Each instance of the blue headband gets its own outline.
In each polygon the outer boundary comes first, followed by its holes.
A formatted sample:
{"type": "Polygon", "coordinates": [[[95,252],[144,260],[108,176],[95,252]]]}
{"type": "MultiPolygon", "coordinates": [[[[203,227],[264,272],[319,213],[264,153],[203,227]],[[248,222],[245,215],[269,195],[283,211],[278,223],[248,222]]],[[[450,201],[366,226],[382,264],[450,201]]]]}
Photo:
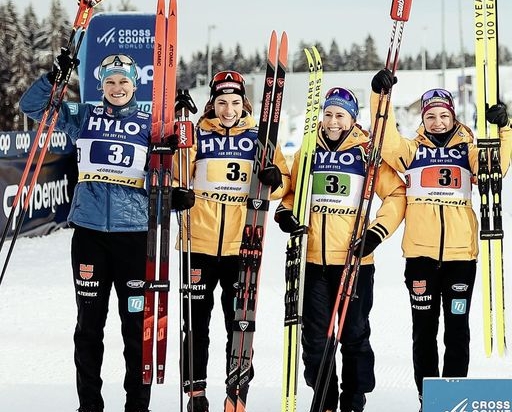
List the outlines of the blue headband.
{"type": "Polygon", "coordinates": [[[357,118],[359,111],[357,98],[355,96],[350,90],[342,88],[333,88],[328,91],[326,95],[326,99],[324,103],[324,109],[329,106],[336,106],[340,107],[344,109],[355,119],[357,118]]]}

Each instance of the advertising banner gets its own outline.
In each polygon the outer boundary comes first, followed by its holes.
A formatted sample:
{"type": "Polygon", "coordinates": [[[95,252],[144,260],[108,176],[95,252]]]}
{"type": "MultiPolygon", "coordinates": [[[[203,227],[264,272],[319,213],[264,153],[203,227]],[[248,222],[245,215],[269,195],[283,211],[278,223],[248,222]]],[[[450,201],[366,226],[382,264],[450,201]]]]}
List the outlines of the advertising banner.
{"type": "MultiPolygon", "coordinates": [[[[60,227],[66,226],[66,221],[69,211],[74,188],[77,178],[77,172],[75,148],[65,134],[60,132],[56,132],[52,134],[48,151],[45,155],[43,164],[31,197],[20,235],[44,235],[60,227]]],[[[0,132],[0,194],[1,198],[0,227],[4,230],[11,210],[11,206],[18,190],[19,185],[36,132],[0,132]]],[[[29,173],[14,219],[8,230],[8,238],[12,236],[19,216],[21,207],[25,201],[32,174],[29,173]]],[[[35,156],[31,171],[34,170],[40,151],[35,156]]],[[[37,143],[40,149],[43,145],[44,135],[37,143]]]]}
{"type": "Polygon", "coordinates": [[[155,15],[132,12],[106,12],[96,14],[92,18],[79,53],[80,64],[78,70],[80,81],[80,87],[81,101],[94,104],[100,103],[102,95],[98,78],[99,65],[103,58],[111,54],[122,53],[130,56],[137,62],[138,81],[136,93],[139,109],[147,112],[151,112],[153,69],[153,58],[155,15]]]}
{"type": "Polygon", "coordinates": [[[512,379],[481,379],[463,378],[457,379],[425,378],[423,384],[423,412],[512,412],[512,379]]]}

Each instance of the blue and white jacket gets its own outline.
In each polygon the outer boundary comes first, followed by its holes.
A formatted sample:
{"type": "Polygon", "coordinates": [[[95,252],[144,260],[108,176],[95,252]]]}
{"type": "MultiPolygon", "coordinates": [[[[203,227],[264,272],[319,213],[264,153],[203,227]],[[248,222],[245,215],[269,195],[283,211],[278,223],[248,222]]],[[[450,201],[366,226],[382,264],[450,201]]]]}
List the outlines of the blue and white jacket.
{"type": "MultiPolygon", "coordinates": [[[[147,156],[150,139],[151,114],[137,110],[135,98],[127,107],[120,110],[112,107],[68,102],[62,102],[55,129],[66,133],[77,147],[77,160],[79,172],[79,178],[75,189],[68,222],[71,226],[78,226],[104,232],[134,232],[147,230],[148,214],[148,195],[144,185],[147,166],[147,156]]],[[[44,74],[25,92],[20,101],[20,109],[31,118],[37,121],[41,120],[50,97],[52,86],[44,74]]]]}

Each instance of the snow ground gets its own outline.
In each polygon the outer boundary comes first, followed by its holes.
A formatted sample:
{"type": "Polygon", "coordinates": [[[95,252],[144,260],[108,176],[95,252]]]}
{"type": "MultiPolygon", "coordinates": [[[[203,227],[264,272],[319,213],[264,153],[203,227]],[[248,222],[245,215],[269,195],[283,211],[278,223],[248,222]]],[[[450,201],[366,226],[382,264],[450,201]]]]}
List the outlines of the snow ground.
{"type": "MultiPolygon", "coordinates": [[[[78,406],[74,382],[73,348],[72,337],[75,320],[74,297],[69,252],[72,230],[61,230],[44,238],[19,238],[0,291],[0,412],[25,412],[35,410],[39,412],[74,411],[78,406]]],[[[375,302],[371,315],[372,341],[376,356],[377,386],[373,393],[369,394],[366,412],[392,412],[417,411],[418,405],[412,375],[410,317],[407,292],[402,280],[404,263],[400,248],[401,228],[394,236],[378,248],[376,253],[375,302]]],[[[252,383],[248,401],[248,412],[280,411],[282,365],[283,273],[286,238],[270,218],[260,284],[254,360],[256,375],[252,383]]],[[[105,335],[105,357],[103,371],[106,412],[122,411],[124,402],[122,345],[119,322],[113,301],[105,335]]],[[[154,385],[151,407],[153,412],[179,411],[180,394],[178,365],[179,347],[178,292],[170,293],[170,316],[167,377],[164,385],[154,385]]],[[[481,328],[482,322],[480,284],[478,279],[474,296],[471,319],[472,333],[470,377],[512,378],[511,357],[484,357],[481,328]]],[[[212,412],[221,410],[224,397],[224,336],[220,306],[217,305],[212,320],[208,394],[212,412]]],[[[512,184],[509,177],[504,184],[504,227],[510,232],[512,217],[512,184]]],[[[306,385],[300,371],[298,411],[308,411],[312,392],[306,385]]],[[[505,268],[507,276],[512,271],[510,234],[505,240],[505,268]]],[[[509,277],[506,281],[507,299],[512,295],[509,277]]],[[[511,320],[510,309],[511,305],[508,301],[507,319],[511,320]]]]}

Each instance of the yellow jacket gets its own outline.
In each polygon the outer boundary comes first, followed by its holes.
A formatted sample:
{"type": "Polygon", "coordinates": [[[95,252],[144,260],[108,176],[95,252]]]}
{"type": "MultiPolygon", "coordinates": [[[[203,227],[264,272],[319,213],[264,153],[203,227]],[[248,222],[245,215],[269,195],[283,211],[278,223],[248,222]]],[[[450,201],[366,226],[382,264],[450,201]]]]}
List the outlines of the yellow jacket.
{"type": "MultiPolygon", "coordinates": [[[[354,213],[331,213],[319,210],[311,207],[308,235],[307,262],[324,265],[344,265],[356,219],[354,213]]],[[[403,219],[405,210],[405,188],[404,183],[395,171],[390,168],[386,163],[382,163],[379,168],[375,187],[376,193],[382,201],[375,218],[368,227],[377,227],[376,233],[381,235],[382,239],[389,237],[397,228],[403,219]]],[[[359,125],[355,125],[336,151],[340,152],[355,148],[359,148],[362,154],[365,153],[365,146],[369,143],[368,133],[362,130],[359,125]]],[[[284,198],[281,206],[292,210],[300,155],[300,150],[295,154],[291,174],[291,190],[284,198]]],[[[329,150],[321,134],[321,122],[318,129],[317,146],[317,156],[314,161],[318,162],[318,150],[329,150]]],[[[373,254],[362,259],[362,264],[368,264],[373,263],[373,254]]],[[[374,205],[380,203],[379,199],[373,198],[374,205]]]]}
{"type": "MultiPolygon", "coordinates": [[[[194,186],[200,184],[196,179],[197,168],[198,144],[202,144],[202,138],[213,138],[223,142],[228,138],[233,138],[235,147],[240,138],[247,142],[256,138],[257,130],[254,118],[249,115],[242,117],[236,127],[228,129],[222,127],[218,119],[205,118],[197,125],[195,145],[189,150],[189,158],[191,182],[196,196],[195,204],[190,210],[191,251],[216,256],[239,255],[242,234],[246,219],[247,201],[241,197],[234,201],[223,201],[226,194],[223,186],[210,190],[207,197],[194,186]]],[[[290,189],[290,174],[283,155],[278,145],[275,152],[274,162],[281,171],[283,184],[271,194],[270,199],[275,200],[282,198],[290,189]]],[[[221,170],[217,167],[213,168],[207,167],[207,175],[202,179],[219,181],[219,175],[226,176],[232,169],[221,170]]],[[[236,168],[236,159],[229,159],[229,167],[236,168]]],[[[246,156],[253,158],[255,148],[246,156]]],[[[179,161],[180,152],[175,155],[175,162],[179,161]]],[[[251,177],[250,172],[248,176],[249,182],[251,177]]],[[[218,163],[212,162],[222,166],[222,162],[218,163]]],[[[177,179],[177,171],[174,175],[177,179]]]]}
{"type": "MultiPolygon", "coordinates": [[[[408,196],[405,217],[405,228],[402,244],[404,257],[418,257],[423,256],[443,261],[476,259],[478,254],[478,222],[471,204],[463,206],[455,204],[439,204],[424,202],[415,202],[412,196],[408,196]]],[[[407,172],[409,167],[414,160],[419,147],[435,148],[436,146],[426,137],[423,125],[419,127],[416,138],[411,139],[401,136],[397,129],[395,117],[391,105],[385,131],[382,158],[392,167],[400,173],[407,172]]],[[[476,183],[476,176],[478,169],[478,147],[473,143],[474,139],[472,132],[468,127],[456,121],[456,130],[446,146],[445,151],[462,144],[467,146],[467,156],[472,177],[472,183],[476,183]]],[[[508,125],[499,131],[501,142],[501,167],[504,174],[509,166],[512,145],[512,129],[508,125]]],[[[373,119],[377,111],[379,95],[372,93],[371,100],[371,110],[373,119]]]]}

